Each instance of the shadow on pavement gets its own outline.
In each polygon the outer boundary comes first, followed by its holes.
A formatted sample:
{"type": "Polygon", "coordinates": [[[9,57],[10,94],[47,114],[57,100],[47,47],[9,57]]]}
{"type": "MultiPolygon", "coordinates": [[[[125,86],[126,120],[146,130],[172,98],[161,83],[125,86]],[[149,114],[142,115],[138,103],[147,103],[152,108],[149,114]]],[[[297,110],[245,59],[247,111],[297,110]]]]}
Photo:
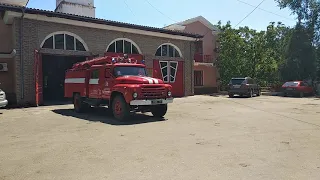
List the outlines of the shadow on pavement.
{"type": "MultiPolygon", "coordinates": [[[[233,97],[227,97],[231,99],[242,98],[246,98],[246,99],[251,97],[245,96],[235,96],[233,97]]],[[[256,97],[255,95],[253,98],[256,97]]]]}
{"type": "Polygon", "coordinates": [[[43,102],[45,103],[41,106],[49,106],[64,105],[68,105],[73,103],[70,101],[46,101],[48,102],[43,102]]]}
{"type": "Polygon", "coordinates": [[[126,121],[121,122],[117,120],[113,117],[112,113],[107,110],[109,109],[102,107],[98,107],[100,108],[89,108],[91,109],[84,113],[77,113],[72,109],[59,109],[51,110],[55,113],[64,116],[74,117],[83,120],[94,122],[101,122],[106,124],[115,125],[131,125],[148,123],[164,121],[167,119],[161,118],[155,118],[155,117],[143,114],[139,114],[133,113],[130,119],[126,121]]]}

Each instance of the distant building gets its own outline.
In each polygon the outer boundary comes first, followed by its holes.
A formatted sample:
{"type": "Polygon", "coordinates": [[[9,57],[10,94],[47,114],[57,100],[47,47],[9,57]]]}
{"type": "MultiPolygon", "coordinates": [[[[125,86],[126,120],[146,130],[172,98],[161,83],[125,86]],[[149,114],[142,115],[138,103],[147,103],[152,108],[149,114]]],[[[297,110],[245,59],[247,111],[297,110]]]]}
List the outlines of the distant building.
{"type": "Polygon", "coordinates": [[[197,17],[193,18],[180,22],[164,27],[166,29],[172,30],[176,30],[193,33],[199,34],[204,36],[201,41],[198,42],[196,46],[196,52],[194,56],[195,63],[194,64],[194,86],[195,94],[204,94],[216,92],[219,90],[219,75],[218,70],[216,66],[218,55],[218,43],[217,41],[219,29],[202,16],[197,17]]]}
{"type": "Polygon", "coordinates": [[[55,12],[78,15],[90,17],[95,17],[95,13],[94,0],[56,0],[56,7],[55,12]]]}

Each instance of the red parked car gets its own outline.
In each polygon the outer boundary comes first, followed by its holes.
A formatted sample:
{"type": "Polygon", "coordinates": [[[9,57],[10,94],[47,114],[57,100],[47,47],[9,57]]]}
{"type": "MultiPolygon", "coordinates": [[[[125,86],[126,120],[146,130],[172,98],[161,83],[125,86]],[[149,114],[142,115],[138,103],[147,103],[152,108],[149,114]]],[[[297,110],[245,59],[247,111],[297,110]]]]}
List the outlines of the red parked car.
{"type": "Polygon", "coordinates": [[[305,82],[301,81],[291,81],[284,83],[282,86],[282,90],[283,94],[285,97],[289,95],[294,95],[298,96],[303,97],[306,95],[312,95],[314,94],[314,90],[313,87],[305,82]]]}

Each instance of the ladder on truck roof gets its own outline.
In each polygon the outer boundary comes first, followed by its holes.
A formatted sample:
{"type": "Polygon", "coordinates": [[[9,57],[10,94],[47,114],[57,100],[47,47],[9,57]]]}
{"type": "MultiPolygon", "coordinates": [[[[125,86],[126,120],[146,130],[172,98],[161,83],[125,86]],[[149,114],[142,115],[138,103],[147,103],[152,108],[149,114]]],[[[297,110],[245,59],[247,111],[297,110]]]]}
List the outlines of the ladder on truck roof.
{"type": "MultiPolygon", "coordinates": [[[[94,65],[101,65],[110,64],[123,63],[127,63],[138,64],[138,61],[136,59],[132,58],[126,58],[126,59],[123,57],[118,57],[104,56],[106,57],[101,57],[90,60],[89,60],[82,62],[77,63],[73,65],[72,69],[87,69],[94,65]]],[[[144,64],[144,60],[142,60],[142,64],[144,64]]]]}

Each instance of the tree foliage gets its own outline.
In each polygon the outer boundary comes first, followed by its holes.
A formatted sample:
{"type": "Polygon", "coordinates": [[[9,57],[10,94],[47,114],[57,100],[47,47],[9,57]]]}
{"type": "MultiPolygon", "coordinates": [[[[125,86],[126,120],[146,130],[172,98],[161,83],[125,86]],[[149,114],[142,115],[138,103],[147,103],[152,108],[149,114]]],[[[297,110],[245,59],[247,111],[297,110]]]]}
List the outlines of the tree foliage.
{"type": "Polygon", "coordinates": [[[319,58],[320,58],[318,53],[320,44],[319,42],[320,28],[320,0],[276,0],[281,8],[289,8],[297,17],[297,23],[294,29],[294,32],[290,38],[291,38],[289,45],[289,47],[286,52],[286,59],[288,68],[291,69],[290,66],[295,66],[297,71],[295,71],[296,75],[294,77],[293,75],[289,76],[288,71],[286,75],[287,78],[291,77],[292,78],[296,77],[303,78],[310,78],[314,79],[320,75],[316,72],[319,71],[319,58]]]}
{"type": "Polygon", "coordinates": [[[221,79],[223,84],[227,84],[232,77],[245,77],[247,76],[255,78],[263,85],[267,85],[269,83],[276,83],[280,81],[279,67],[285,62],[285,56],[283,52],[286,48],[286,46],[291,29],[280,23],[276,23],[272,22],[267,28],[266,31],[259,31],[253,30],[247,27],[241,27],[238,29],[233,29],[229,22],[225,25],[218,24],[221,31],[219,38],[220,49],[219,58],[219,66],[221,79]]]}
{"type": "Polygon", "coordinates": [[[289,8],[297,18],[297,22],[294,28],[288,27],[280,22],[271,22],[265,31],[257,31],[244,26],[237,29],[233,28],[229,22],[223,26],[219,21],[218,26],[221,31],[219,37],[220,46],[219,61],[219,67],[222,83],[226,86],[232,77],[240,77],[249,76],[257,79],[262,86],[278,83],[289,80],[295,80],[314,79],[320,76],[320,0],[276,0],[281,8],[289,8]]]}

